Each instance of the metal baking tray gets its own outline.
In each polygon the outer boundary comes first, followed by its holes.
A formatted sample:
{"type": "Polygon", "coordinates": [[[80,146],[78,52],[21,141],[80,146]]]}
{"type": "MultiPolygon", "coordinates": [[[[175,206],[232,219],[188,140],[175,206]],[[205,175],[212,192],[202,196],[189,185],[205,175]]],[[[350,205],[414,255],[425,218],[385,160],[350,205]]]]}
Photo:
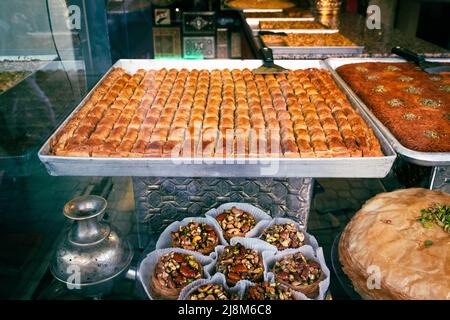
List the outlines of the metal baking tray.
{"type": "Polygon", "coordinates": [[[335,46],[317,47],[319,46],[313,47],[299,47],[277,46],[269,46],[272,50],[274,56],[279,55],[287,55],[310,54],[317,54],[326,55],[331,54],[354,55],[358,55],[363,53],[364,46],[335,46]]]}
{"type": "MultiPolygon", "coordinates": [[[[377,119],[371,111],[359,97],[353,91],[338,74],[338,73],[334,70],[343,65],[364,62],[406,62],[406,60],[394,58],[330,58],[325,61],[329,66],[333,76],[343,89],[350,94],[360,107],[372,120],[383,134],[389,141],[398,154],[402,155],[407,161],[423,166],[446,166],[450,165],[450,152],[420,152],[404,147],[383,123],[377,119]]],[[[450,62],[450,59],[429,59],[430,61],[443,62],[450,62]]]]}
{"type": "MultiPolygon", "coordinates": [[[[229,159],[203,158],[196,159],[188,158],[106,158],[66,157],[50,155],[50,142],[56,132],[62,128],[78,109],[83,106],[88,97],[86,97],[53,135],[46,142],[39,151],[38,156],[51,175],[88,176],[144,176],[177,177],[353,177],[370,178],[385,177],[390,170],[396,157],[396,153],[371,120],[365,113],[361,113],[380,141],[385,156],[381,157],[353,158],[259,158],[246,159],[240,158],[229,159]]],[[[181,68],[214,69],[218,67],[223,68],[255,68],[261,65],[261,60],[120,60],[112,67],[122,67],[127,71],[133,73],[140,69],[181,68]]],[[[280,60],[275,62],[285,68],[292,69],[317,68],[328,69],[327,65],[321,60],[280,60]]],[[[353,106],[358,109],[358,105],[350,94],[348,96],[353,106]]],[[[92,93],[99,84],[90,91],[92,93]]]]}
{"type": "Polygon", "coordinates": [[[336,33],[340,31],[336,29],[252,29],[253,33],[253,35],[259,35],[260,30],[261,31],[267,31],[277,33],[310,33],[325,34],[336,33]]]}
{"type": "MultiPolygon", "coordinates": [[[[279,13],[283,12],[283,9],[243,9],[242,8],[243,13],[279,13]]],[[[228,7],[236,9],[240,10],[242,9],[237,8],[235,8],[230,6],[228,7]]]]}
{"type": "Polygon", "coordinates": [[[316,20],[312,17],[310,18],[247,18],[245,19],[250,28],[254,29],[258,29],[259,27],[260,21],[292,21],[290,22],[299,21],[312,21],[316,20]]]}

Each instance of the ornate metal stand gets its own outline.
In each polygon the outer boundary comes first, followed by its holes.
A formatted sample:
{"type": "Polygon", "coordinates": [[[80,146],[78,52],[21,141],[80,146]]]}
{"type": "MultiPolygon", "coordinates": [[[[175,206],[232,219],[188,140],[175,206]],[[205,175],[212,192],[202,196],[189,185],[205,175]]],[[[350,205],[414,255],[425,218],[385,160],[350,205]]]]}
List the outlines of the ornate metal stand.
{"type": "Polygon", "coordinates": [[[172,222],[190,216],[199,216],[225,202],[246,202],[261,208],[275,217],[290,217],[306,226],[312,197],[313,183],[313,178],[168,178],[146,177],[133,177],[133,184],[139,233],[139,246],[145,249],[152,237],[160,233],[172,222]]]}

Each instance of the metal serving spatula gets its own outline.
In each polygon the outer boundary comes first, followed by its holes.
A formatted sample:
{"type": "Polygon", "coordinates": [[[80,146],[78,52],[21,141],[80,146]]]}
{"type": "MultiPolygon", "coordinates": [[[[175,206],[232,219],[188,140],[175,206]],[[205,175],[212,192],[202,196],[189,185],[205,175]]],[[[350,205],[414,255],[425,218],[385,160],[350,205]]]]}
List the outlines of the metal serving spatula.
{"type": "Polygon", "coordinates": [[[262,66],[259,67],[253,70],[254,75],[255,74],[271,74],[288,73],[289,70],[275,64],[274,61],[273,56],[272,49],[269,48],[265,46],[263,46],[260,50],[262,57],[263,62],[262,66]]]}
{"type": "Polygon", "coordinates": [[[397,46],[397,47],[392,48],[392,53],[396,54],[403,58],[416,64],[424,71],[431,74],[437,74],[443,72],[450,72],[450,66],[435,62],[426,61],[425,58],[410,50],[403,48],[397,46]]]}

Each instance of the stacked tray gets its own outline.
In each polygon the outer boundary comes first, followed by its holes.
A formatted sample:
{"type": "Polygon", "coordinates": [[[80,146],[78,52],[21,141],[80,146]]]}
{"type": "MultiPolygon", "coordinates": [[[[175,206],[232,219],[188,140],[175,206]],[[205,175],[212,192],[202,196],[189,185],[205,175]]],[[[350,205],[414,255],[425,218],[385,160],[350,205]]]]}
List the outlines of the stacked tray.
{"type": "MultiPolygon", "coordinates": [[[[211,176],[234,177],[260,177],[264,176],[281,177],[383,177],[387,175],[395,158],[395,153],[381,133],[364,112],[360,114],[378,138],[384,156],[374,157],[330,158],[221,158],[176,158],[137,158],[56,156],[51,153],[51,142],[89,98],[88,95],[61,126],[47,141],[40,150],[38,155],[50,174],[54,175],[115,176],[157,176],[204,177],[211,176]],[[276,172],[269,170],[276,166],[276,172]],[[261,170],[268,167],[268,171],[261,170]]],[[[167,68],[174,68],[178,70],[182,68],[214,70],[218,65],[224,68],[234,69],[255,68],[262,63],[258,60],[247,60],[243,61],[231,60],[190,61],[180,60],[161,61],[145,60],[119,60],[113,67],[122,67],[126,72],[134,73],[141,68],[145,70],[167,68]]],[[[283,60],[276,63],[293,70],[312,68],[325,69],[329,68],[324,62],[316,60],[306,61],[283,60]]],[[[358,112],[358,105],[352,96],[348,94],[338,82],[338,87],[345,93],[352,106],[358,112]]],[[[99,85],[98,83],[89,94],[91,95],[99,85]]]]}
{"type": "MultiPolygon", "coordinates": [[[[278,22],[298,23],[310,21],[315,21],[314,18],[309,19],[307,18],[246,18],[247,23],[255,36],[260,36],[254,41],[259,41],[272,49],[274,55],[299,54],[349,54],[351,55],[362,54],[364,47],[355,44],[351,46],[351,41],[344,37],[339,32],[339,30],[319,27],[315,28],[284,28],[268,29],[261,27],[260,23],[269,21],[278,22]],[[328,37],[332,34],[336,34],[336,37],[340,37],[339,40],[349,42],[347,44],[336,46],[324,46],[320,45],[304,46],[290,46],[286,44],[281,45],[264,41],[264,36],[259,35],[261,31],[274,33],[272,34],[277,37],[282,37],[288,34],[309,34],[313,37],[328,37]]],[[[325,38],[321,40],[326,42],[325,38]]]]}
{"type": "Polygon", "coordinates": [[[228,299],[248,299],[250,294],[253,300],[277,299],[286,300],[324,299],[329,285],[329,271],[324,260],[322,251],[315,238],[307,233],[301,225],[289,219],[279,218],[272,219],[266,212],[245,203],[227,203],[206,213],[205,217],[186,218],[179,222],[174,222],[162,233],[156,245],[156,249],[148,254],[140,263],[138,278],[145,291],[150,299],[171,299],[190,300],[195,292],[200,298],[205,298],[202,288],[213,285],[220,287],[229,295],[228,299]],[[281,263],[296,256],[317,271],[315,280],[304,280],[298,279],[293,282],[285,280],[281,263]],[[168,258],[174,256],[181,262],[180,255],[193,257],[198,264],[190,262],[190,273],[186,270],[170,271],[168,277],[175,279],[176,286],[170,281],[166,282],[166,274],[170,263],[165,264],[168,258]],[[254,293],[263,287],[273,287],[277,293],[262,297],[254,293]],[[241,225],[238,232],[234,232],[230,224],[235,227],[241,225]],[[192,269],[202,269],[201,273],[194,274],[192,269]],[[174,290],[164,290],[168,286],[174,290]]]}
{"type": "MultiPolygon", "coordinates": [[[[339,67],[344,65],[365,62],[382,62],[386,63],[393,62],[397,63],[400,62],[406,63],[404,59],[386,58],[331,58],[326,60],[326,62],[330,67],[334,77],[341,87],[348,92],[354,99],[363,111],[363,112],[367,114],[377,126],[392,145],[395,150],[407,160],[413,163],[424,166],[446,166],[450,165],[450,152],[423,152],[417,151],[407,148],[401,144],[398,140],[384,124],[380,121],[357,95],[353,91],[350,87],[338,74],[335,70],[339,67]]],[[[430,59],[430,61],[443,62],[450,62],[450,59],[430,59]]]]}

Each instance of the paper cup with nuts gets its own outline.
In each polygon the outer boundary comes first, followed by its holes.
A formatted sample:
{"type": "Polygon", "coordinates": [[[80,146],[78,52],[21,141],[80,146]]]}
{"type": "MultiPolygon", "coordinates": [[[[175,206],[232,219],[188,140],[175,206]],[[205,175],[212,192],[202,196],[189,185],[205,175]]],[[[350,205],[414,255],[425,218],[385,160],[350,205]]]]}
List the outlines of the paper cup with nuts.
{"type": "Polygon", "coordinates": [[[189,217],[180,221],[176,221],[169,225],[161,234],[156,244],[156,249],[161,249],[175,247],[193,251],[206,255],[210,255],[214,250],[217,245],[225,245],[227,243],[223,237],[221,228],[215,219],[208,217],[189,217]]]}
{"type": "Polygon", "coordinates": [[[273,281],[265,281],[258,283],[253,283],[245,280],[246,286],[245,292],[243,300],[305,300],[305,296],[280,284],[273,281]]]}
{"type": "Polygon", "coordinates": [[[268,250],[274,253],[273,247],[258,239],[236,237],[231,239],[231,245],[225,246],[218,246],[215,251],[216,261],[216,265],[215,272],[224,274],[228,284],[231,286],[242,280],[246,280],[254,282],[262,281],[264,276],[264,267],[262,257],[262,252],[268,250]]]}
{"type": "Polygon", "coordinates": [[[184,288],[181,292],[179,296],[179,300],[241,300],[243,296],[245,289],[245,285],[243,281],[232,287],[228,286],[224,275],[220,273],[216,273],[212,278],[208,279],[203,279],[197,280],[192,283],[184,288]]]}
{"type": "Polygon", "coordinates": [[[210,279],[210,273],[213,269],[213,260],[209,257],[203,255],[199,253],[178,248],[168,248],[153,251],[144,258],[140,264],[138,271],[138,278],[146,293],[150,299],[177,299],[179,294],[183,288],[198,279],[210,279]]]}
{"type": "Polygon", "coordinates": [[[315,237],[306,232],[303,226],[291,219],[285,218],[274,218],[273,220],[267,221],[262,221],[260,224],[247,234],[247,237],[252,238],[252,237],[260,239],[274,246],[277,250],[294,249],[298,248],[304,245],[310,245],[316,250],[319,246],[315,237]]]}
{"type": "Polygon", "coordinates": [[[307,299],[323,300],[329,287],[330,275],[330,271],[326,265],[323,253],[322,248],[317,248],[316,253],[311,246],[304,246],[297,249],[288,249],[278,252],[274,255],[269,252],[263,252],[264,267],[266,271],[265,278],[273,280],[283,285],[304,295],[307,299]]]}
{"type": "Polygon", "coordinates": [[[229,242],[232,237],[244,237],[262,221],[271,220],[271,217],[264,211],[246,203],[227,203],[207,212],[206,215],[213,217],[218,222],[222,229],[225,240],[229,242]]]}

